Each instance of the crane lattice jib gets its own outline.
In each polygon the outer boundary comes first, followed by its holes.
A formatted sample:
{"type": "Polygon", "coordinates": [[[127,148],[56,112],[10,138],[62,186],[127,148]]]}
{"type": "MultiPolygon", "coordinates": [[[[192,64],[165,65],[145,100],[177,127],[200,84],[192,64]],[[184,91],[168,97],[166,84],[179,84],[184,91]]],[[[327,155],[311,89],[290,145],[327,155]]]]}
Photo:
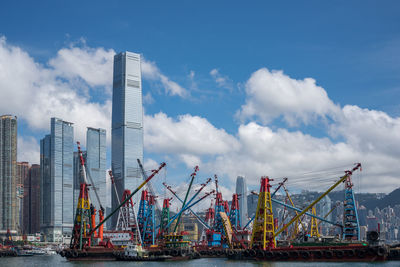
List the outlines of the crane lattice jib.
{"type": "Polygon", "coordinates": [[[238,194],[233,194],[232,199],[231,205],[231,209],[229,215],[230,222],[233,227],[237,230],[241,229],[240,212],[238,201],[238,194]]]}
{"type": "MultiPolygon", "coordinates": [[[[206,194],[194,202],[192,203],[191,203],[195,197],[196,195],[192,197],[184,207],[180,210],[178,214],[174,215],[170,220],[167,226],[168,229],[174,221],[178,218],[179,214],[180,214],[191,208],[204,199],[215,192],[215,190],[210,191],[212,192],[204,193],[206,194]]],[[[198,194],[199,192],[195,193],[198,194]]]]}
{"type": "Polygon", "coordinates": [[[86,244],[90,247],[92,230],[91,223],[91,212],[89,199],[88,194],[88,187],[86,183],[80,183],[80,192],[76,212],[72,234],[70,245],[70,249],[82,249],[86,244]]]}
{"type": "Polygon", "coordinates": [[[354,193],[352,187],[353,189],[353,184],[351,180],[351,175],[350,173],[345,181],[345,195],[344,206],[343,223],[344,227],[343,232],[343,239],[348,240],[360,240],[360,231],[358,215],[355,203],[354,193]]]}
{"type": "Polygon", "coordinates": [[[150,194],[146,213],[146,216],[143,229],[142,237],[143,243],[145,246],[154,245],[155,243],[155,197],[151,195],[150,194]]]}
{"type": "Polygon", "coordinates": [[[343,176],[333,185],[325,192],[315,200],[308,206],[305,208],[298,214],[287,224],[274,234],[274,238],[275,237],[285,230],[294,222],[298,219],[304,214],[306,213],[306,211],[310,209],[323,198],[330,192],[340,184],[345,181],[345,179],[355,171],[360,168],[361,168],[361,163],[357,163],[355,167],[351,170],[350,171],[346,171],[344,176],[343,176]]]}
{"type": "Polygon", "coordinates": [[[167,226],[170,219],[170,198],[166,198],[168,199],[164,199],[163,203],[163,207],[162,212],[160,229],[161,233],[168,233],[168,229],[167,226]]]}
{"type": "MultiPolygon", "coordinates": [[[[208,223],[207,223],[195,212],[191,209],[189,207],[189,210],[196,218],[202,225],[208,229],[210,229],[211,228],[208,223]]],[[[171,186],[170,186],[163,182],[162,184],[182,203],[183,203],[183,200],[177,195],[175,191],[172,190],[171,186]]],[[[201,184],[201,187],[197,190],[197,194],[200,193],[211,180],[211,178],[208,178],[204,184],[201,184]]]]}
{"type": "Polygon", "coordinates": [[[178,214],[178,217],[175,225],[174,230],[173,232],[175,233],[179,225],[180,220],[181,216],[182,213],[186,204],[187,199],[192,185],[195,177],[197,173],[199,170],[198,166],[195,166],[194,171],[191,175],[191,178],[188,189],[185,196],[184,201],[182,204],[182,206],[181,210],[178,214]]]}
{"type": "MultiPolygon", "coordinates": [[[[132,199],[129,199],[121,208],[118,216],[117,225],[117,230],[128,231],[132,231],[133,235],[133,241],[138,244],[142,243],[141,235],[140,234],[136,213],[132,199]]],[[[126,189],[123,193],[122,200],[124,201],[131,194],[130,190],[126,189]]]]}
{"type": "Polygon", "coordinates": [[[222,198],[222,194],[219,192],[217,192],[216,195],[215,216],[214,225],[213,229],[217,232],[224,234],[224,230],[221,215],[220,217],[220,212],[225,212],[224,202],[223,202],[222,198]]]}
{"type": "Polygon", "coordinates": [[[146,219],[148,215],[147,213],[148,211],[148,203],[149,199],[148,196],[148,192],[147,190],[143,190],[141,193],[141,198],[139,204],[139,209],[137,218],[138,220],[138,226],[140,234],[143,240],[145,224],[146,219]]]}
{"type": "Polygon", "coordinates": [[[108,213],[107,217],[102,220],[92,231],[93,232],[97,230],[100,227],[112,216],[130,199],[138,192],[141,190],[144,185],[145,185],[166,165],[165,163],[161,163],[158,169],[156,170],[152,170],[152,174],[135,189],[128,197],[128,198],[123,201],[109,214],[108,213]]]}
{"type": "MultiPolygon", "coordinates": [[[[298,232],[299,225],[301,225],[303,232],[307,232],[306,231],[305,227],[300,219],[297,219],[295,224],[294,229],[292,236],[293,237],[297,236],[298,232]]],[[[282,185],[287,196],[292,206],[295,207],[295,206],[291,197],[285,185],[283,184],[282,185]]],[[[287,181],[287,178],[286,178],[283,183],[286,181],[287,181]]],[[[296,215],[298,214],[297,210],[296,212],[295,210],[296,215]]]]}
{"type": "Polygon", "coordinates": [[[274,235],[274,220],[273,216],[271,199],[270,186],[269,181],[273,181],[267,177],[261,177],[261,184],[256,213],[255,219],[253,225],[253,229],[251,239],[250,247],[264,250],[275,247],[276,243],[274,235]]]}
{"type": "MultiPolygon", "coordinates": [[[[311,229],[310,236],[313,237],[320,237],[320,235],[318,229],[318,223],[316,218],[315,217],[311,217],[311,229]]],[[[312,214],[316,216],[316,210],[314,205],[312,208],[312,214]]]]}

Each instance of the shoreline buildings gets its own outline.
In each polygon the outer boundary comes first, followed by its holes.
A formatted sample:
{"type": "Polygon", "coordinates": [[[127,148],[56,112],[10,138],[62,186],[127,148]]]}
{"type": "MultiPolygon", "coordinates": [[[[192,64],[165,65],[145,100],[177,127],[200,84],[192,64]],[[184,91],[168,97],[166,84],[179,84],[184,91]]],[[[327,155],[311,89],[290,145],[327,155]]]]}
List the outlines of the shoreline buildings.
{"type": "Polygon", "coordinates": [[[19,212],[19,202],[17,198],[17,154],[17,117],[10,115],[2,115],[0,118],[0,230],[6,231],[8,229],[15,231],[19,229],[20,225],[19,223],[20,219],[19,212]]]}
{"type": "MultiPolygon", "coordinates": [[[[141,60],[139,54],[128,52],[123,52],[114,56],[113,82],[112,113],[112,131],[111,135],[112,139],[111,167],[114,175],[116,188],[119,196],[122,196],[124,189],[134,190],[139,186],[142,181],[142,176],[136,159],[143,161],[143,118],[142,95],[141,72],[141,60]]],[[[111,191],[112,197],[112,209],[115,209],[118,205],[117,197],[112,189],[111,191]]],[[[133,202],[139,203],[140,191],[133,198],[133,202]]],[[[118,216],[117,212],[112,219],[112,225],[115,226],[118,216]]]]}
{"type": "Polygon", "coordinates": [[[54,242],[63,242],[63,235],[71,235],[73,224],[73,160],[74,136],[72,123],[56,118],[51,118],[51,134],[45,136],[40,142],[40,146],[41,186],[40,229],[45,236],[47,241],[54,242]]]}

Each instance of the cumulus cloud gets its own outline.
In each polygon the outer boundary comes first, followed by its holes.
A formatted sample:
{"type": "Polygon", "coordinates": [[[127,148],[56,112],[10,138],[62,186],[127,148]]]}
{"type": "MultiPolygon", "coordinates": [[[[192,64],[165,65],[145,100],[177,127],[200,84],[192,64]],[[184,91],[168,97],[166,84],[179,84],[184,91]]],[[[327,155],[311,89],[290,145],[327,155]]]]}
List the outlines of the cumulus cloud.
{"type": "MultiPolygon", "coordinates": [[[[327,122],[326,137],[315,137],[309,134],[261,124],[253,121],[240,125],[236,133],[232,135],[210,124],[207,119],[187,114],[174,119],[162,113],[146,116],[145,139],[146,148],[153,152],[177,156],[177,159],[189,166],[199,164],[203,171],[228,176],[233,183],[238,174],[245,174],[250,185],[258,185],[261,176],[281,177],[288,176],[291,180],[301,184],[300,174],[312,171],[330,169],[334,166],[342,166],[343,171],[356,162],[361,162],[363,166],[362,190],[376,192],[390,192],[399,180],[400,167],[397,163],[400,149],[400,118],[394,118],[381,111],[363,109],[356,106],[346,106],[342,108],[331,101],[323,88],[316,85],[314,79],[295,80],[280,72],[270,72],[264,68],[253,74],[247,83],[247,101],[240,111],[240,115],[256,117],[264,124],[281,115],[290,123],[296,125],[298,121],[306,123],[319,122],[315,119],[328,116],[332,119],[327,122]],[[260,105],[260,110],[255,108],[253,113],[248,113],[250,105],[260,105]],[[286,102],[278,92],[291,99],[286,102]],[[267,104],[275,105],[275,109],[270,109],[267,104]],[[267,108],[261,109],[261,103],[266,104],[267,108]],[[380,184],[374,183],[379,176],[380,184]],[[265,94],[270,98],[265,98],[265,94]]],[[[303,187],[307,188],[307,184],[303,183],[303,187]]],[[[338,177],[343,172],[337,172],[338,177]]]]}
{"type": "Polygon", "coordinates": [[[225,129],[218,129],[211,124],[207,119],[188,114],[179,116],[176,120],[161,112],[153,115],[145,115],[144,127],[145,139],[145,147],[149,152],[173,153],[181,155],[183,159],[189,159],[188,155],[210,155],[227,152],[238,145],[237,140],[232,136],[226,133],[225,129]]]}
{"type": "MultiPolygon", "coordinates": [[[[24,50],[7,42],[5,37],[0,37],[0,90],[4,96],[0,98],[0,114],[11,113],[26,121],[29,127],[34,130],[50,130],[50,117],[57,117],[74,123],[75,139],[85,144],[86,127],[103,128],[107,130],[107,137],[109,142],[111,135],[111,99],[110,90],[112,83],[113,58],[114,50],[100,47],[96,48],[89,47],[84,43],[79,46],[71,46],[60,49],[55,57],[50,58],[47,65],[39,64],[24,50]],[[93,95],[101,95],[105,92],[109,92],[101,102],[93,99],[93,95]],[[95,90],[88,93],[88,88],[95,90]]],[[[150,79],[154,79],[151,73],[162,83],[168,85],[168,90],[173,94],[185,95],[184,89],[161,73],[155,64],[144,61],[142,66],[146,75],[150,79]]],[[[149,92],[143,97],[146,104],[155,101],[149,92]]]]}
{"type": "MultiPolygon", "coordinates": [[[[75,83],[68,80],[68,77],[80,77],[84,80],[90,82],[90,75],[86,77],[80,76],[81,71],[67,71],[66,64],[56,64],[59,60],[51,60],[53,67],[60,66],[62,70],[52,68],[48,68],[36,62],[29,54],[18,47],[6,43],[5,37],[0,37],[0,89],[4,97],[0,98],[0,113],[12,113],[25,120],[32,129],[50,129],[50,117],[58,117],[74,123],[76,139],[80,140],[84,142],[85,138],[86,127],[92,127],[105,128],[109,131],[110,126],[111,102],[107,101],[103,104],[91,101],[89,97],[82,94],[81,88],[77,87],[75,83]],[[63,73],[68,76],[62,76],[63,73]]],[[[69,48],[71,53],[77,53],[80,48],[69,48]]],[[[93,56],[99,55],[97,52],[91,51],[93,56]]],[[[99,47],[100,53],[105,50],[99,47]]],[[[65,49],[63,54],[67,53],[65,49]]]]}
{"type": "Polygon", "coordinates": [[[181,97],[185,97],[189,96],[189,94],[187,90],[179,85],[179,84],[171,80],[161,72],[154,62],[149,61],[144,58],[142,58],[141,65],[141,69],[143,77],[149,80],[151,80],[159,82],[163,85],[166,93],[170,95],[176,95],[181,97]]]}
{"type": "Polygon", "coordinates": [[[55,58],[50,59],[49,64],[53,68],[56,75],[70,79],[83,79],[90,87],[99,86],[104,86],[108,88],[110,93],[111,93],[113,58],[115,52],[112,48],[107,50],[101,47],[97,48],[90,48],[84,44],[82,47],[76,47],[72,46],[60,49],[55,58]]]}
{"type": "Polygon", "coordinates": [[[286,75],[281,71],[270,71],[266,68],[262,68],[252,74],[245,86],[246,94],[246,102],[241,108],[237,115],[242,121],[249,119],[257,119],[264,123],[269,123],[274,119],[282,116],[286,122],[292,125],[296,125],[300,121],[307,124],[318,118],[324,118],[327,116],[335,116],[340,109],[330,100],[325,90],[321,87],[316,85],[316,81],[311,78],[306,78],[302,80],[293,79],[286,75]]]}

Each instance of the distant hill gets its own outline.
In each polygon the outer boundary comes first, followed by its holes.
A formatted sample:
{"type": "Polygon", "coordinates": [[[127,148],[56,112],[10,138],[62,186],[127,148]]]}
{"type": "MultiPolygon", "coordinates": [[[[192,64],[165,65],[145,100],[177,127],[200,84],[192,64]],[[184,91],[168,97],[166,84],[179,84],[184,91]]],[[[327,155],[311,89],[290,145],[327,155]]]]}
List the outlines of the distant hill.
{"type": "MultiPolygon", "coordinates": [[[[355,197],[359,204],[365,206],[367,210],[374,210],[376,206],[380,209],[384,208],[390,205],[392,207],[400,204],[400,188],[398,188],[383,197],[382,198],[382,194],[370,193],[364,193],[356,194],[355,197]]],[[[338,201],[343,201],[344,195],[344,190],[340,191],[336,191],[329,194],[329,196],[334,202],[338,201]]]]}
{"type": "Polygon", "coordinates": [[[390,205],[391,207],[395,207],[393,206],[400,204],[400,188],[399,188],[397,189],[396,189],[378,201],[378,205],[375,206],[377,206],[381,209],[390,205]]]}

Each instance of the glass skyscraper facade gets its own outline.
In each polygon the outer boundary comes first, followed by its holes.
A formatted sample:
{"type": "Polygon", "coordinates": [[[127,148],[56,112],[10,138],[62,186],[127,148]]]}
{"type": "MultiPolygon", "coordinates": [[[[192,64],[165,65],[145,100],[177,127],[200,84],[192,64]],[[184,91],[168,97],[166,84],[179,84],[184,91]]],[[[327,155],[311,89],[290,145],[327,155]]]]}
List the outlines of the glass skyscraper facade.
{"type": "MultiPolygon", "coordinates": [[[[114,56],[113,83],[112,123],[112,153],[111,166],[115,178],[115,182],[120,199],[124,189],[128,189],[132,191],[138,187],[143,179],[136,159],[143,161],[143,118],[142,95],[140,55],[129,52],[123,52],[114,56]]],[[[118,204],[118,200],[113,190],[111,190],[112,196],[112,208],[114,209],[118,204]]],[[[134,202],[139,203],[140,195],[139,191],[133,198],[134,202]]],[[[117,213],[111,218],[115,227],[118,215],[117,213]]]]}
{"type": "Polygon", "coordinates": [[[238,176],[236,182],[236,192],[239,196],[239,205],[240,215],[241,227],[243,227],[247,224],[248,220],[248,215],[247,196],[247,188],[245,178],[241,176],[238,176]]]}
{"type": "Polygon", "coordinates": [[[19,226],[19,202],[17,199],[17,157],[17,117],[10,115],[0,116],[0,230],[18,230],[19,226]]]}
{"type": "MultiPolygon", "coordinates": [[[[106,130],[102,129],[89,128],[87,129],[86,144],[87,153],[86,156],[86,167],[89,172],[89,174],[92,179],[104,210],[106,213],[107,202],[106,179],[106,130]]],[[[91,198],[97,210],[100,208],[100,204],[96,198],[91,198]]],[[[96,216],[96,223],[98,223],[98,216],[96,216]]],[[[90,179],[88,182],[91,183],[90,179]]]]}
{"type": "Polygon", "coordinates": [[[74,136],[72,123],[56,118],[51,118],[51,134],[42,139],[40,143],[41,182],[41,212],[40,216],[41,230],[45,235],[47,241],[56,242],[62,241],[63,234],[70,235],[72,231],[73,221],[73,145],[74,136]]]}

